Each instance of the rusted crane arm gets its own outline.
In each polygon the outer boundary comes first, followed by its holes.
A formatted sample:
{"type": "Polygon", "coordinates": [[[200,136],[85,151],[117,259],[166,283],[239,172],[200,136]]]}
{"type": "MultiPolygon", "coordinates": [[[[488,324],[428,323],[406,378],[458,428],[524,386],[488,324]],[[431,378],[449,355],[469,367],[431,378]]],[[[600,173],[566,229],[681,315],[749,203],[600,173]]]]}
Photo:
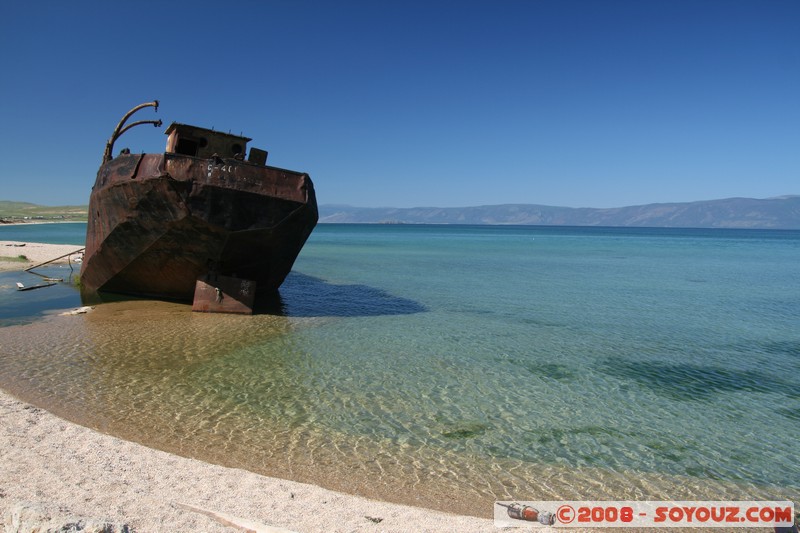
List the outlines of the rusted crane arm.
{"type": "Polygon", "coordinates": [[[149,123],[153,124],[157,127],[161,126],[161,121],[140,121],[133,123],[126,127],[124,127],[126,122],[133,114],[142,109],[148,107],[153,107],[157,111],[159,104],[158,100],[154,100],[154,101],[141,104],[130,110],[120,121],[108,141],[104,152],[103,163],[109,162],[112,158],[113,146],[116,139],[133,126],[149,123]]]}

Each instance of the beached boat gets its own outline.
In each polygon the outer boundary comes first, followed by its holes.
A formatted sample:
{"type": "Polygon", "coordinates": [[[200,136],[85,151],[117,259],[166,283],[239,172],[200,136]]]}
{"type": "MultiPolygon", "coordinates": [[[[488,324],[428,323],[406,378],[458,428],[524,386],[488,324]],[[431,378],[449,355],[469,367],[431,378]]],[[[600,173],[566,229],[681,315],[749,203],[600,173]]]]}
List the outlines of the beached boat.
{"type": "MultiPolygon", "coordinates": [[[[319,219],[313,184],[308,174],[265,165],[268,152],[251,147],[248,158],[244,158],[249,138],[178,123],[171,124],[165,132],[168,136],[165,153],[132,153],[127,148],[112,159],[113,146],[118,137],[133,126],[144,124],[162,125],[160,120],[143,120],[126,125],[128,118],[140,109],[159,106],[156,101],[135,107],[122,119],[109,140],[90,197],[85,253],[81,273],[81,287],[85,293],[107,292],[192,301],[199,286],[219,279],[240,281],[244,295],[275,293],[290,271],[297,256],[319,219]]],[[[223,295],[218,288],[214,294],[220,301],[223,295]]]]}

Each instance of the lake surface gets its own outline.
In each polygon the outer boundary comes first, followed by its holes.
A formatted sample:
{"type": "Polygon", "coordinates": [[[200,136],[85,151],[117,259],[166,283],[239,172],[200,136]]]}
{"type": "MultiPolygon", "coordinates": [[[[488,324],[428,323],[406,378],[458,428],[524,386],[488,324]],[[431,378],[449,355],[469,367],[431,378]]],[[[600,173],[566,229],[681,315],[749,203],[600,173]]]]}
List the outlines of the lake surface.
{"type": "MultiPolygon", "coordinates": [[[[278,311],[250,317],[193,314],[187,305],[147,301],[107,302],[86,315],[63,317],[49,311],[81,305],[77,291],[67,284],[22,294],[12,290],[21,273],[0,273],[0,387],[65,417],[110,433],[188,456],[383,499],[490,517],[494,499],[799,499],[800,476],[800,231],[465,226],[319,225],[314,232],[282,289],[278,311]]],[[[24,237],[7,236],[22,227],[0,227],[0,239],[82,244],[85,224],[72,225],[72,237],[31,226],[24,237]]]]}
{"type": "Polygon", "coordinates": [[[68,223],[18,224],[4,225],[0,225],[0,240],[31,242],[38,242],[52,244],[74,244],[82,246],[85,242],[86,227],[86,223],[78,222],[72,222],[68,223]]]}

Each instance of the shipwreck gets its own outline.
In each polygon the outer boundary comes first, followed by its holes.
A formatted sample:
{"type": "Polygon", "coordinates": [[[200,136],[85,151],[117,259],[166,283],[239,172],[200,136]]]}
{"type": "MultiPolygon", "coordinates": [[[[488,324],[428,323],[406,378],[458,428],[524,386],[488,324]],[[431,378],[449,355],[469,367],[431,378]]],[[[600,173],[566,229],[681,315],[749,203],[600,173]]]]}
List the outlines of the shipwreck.
{"type": "Polygon", "coordinates": [[[161,126],[161,120],[143,120],[127,124],[128,119],[139,110],[149,107],[158,108],[158,100],[136,106],[124,116],[109,139],[90,197],[85,253],[81,271],[81,289],[86,295],[105,292],[194,302],[193,308],[198,311],[251,312],[256,298],[277,293],[318,220],[318,214],[314,186],[308,174],[266,165],[268,152],[252,147],[246,159],[248,138],[185,124],[173,123],[166,129],[167,140],[165,153],[132,153],[127,148],[112,158],[115,141],[132,127],[145,124],[161,126]]]}

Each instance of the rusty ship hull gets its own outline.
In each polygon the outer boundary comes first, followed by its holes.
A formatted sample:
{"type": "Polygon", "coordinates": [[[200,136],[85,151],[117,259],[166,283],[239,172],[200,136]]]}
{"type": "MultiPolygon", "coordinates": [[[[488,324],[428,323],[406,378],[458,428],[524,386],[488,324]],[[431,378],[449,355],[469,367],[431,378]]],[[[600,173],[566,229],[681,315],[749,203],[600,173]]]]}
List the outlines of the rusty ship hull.
{"type": "Polygon", "coordinates": [[[81,273],[82,290],[87,293],[108,292],[178,300],[191,301],[197,280],[212,275],[231,276],[255,282],[258,294],[275,292],[289,273],[297,256],[319,219],[313,183],[307,174],[249,162],[236,158],[204,157],[166,152],[161,154],[122,154],[101,164],[90,198],[85,253],[81,273]]]}

